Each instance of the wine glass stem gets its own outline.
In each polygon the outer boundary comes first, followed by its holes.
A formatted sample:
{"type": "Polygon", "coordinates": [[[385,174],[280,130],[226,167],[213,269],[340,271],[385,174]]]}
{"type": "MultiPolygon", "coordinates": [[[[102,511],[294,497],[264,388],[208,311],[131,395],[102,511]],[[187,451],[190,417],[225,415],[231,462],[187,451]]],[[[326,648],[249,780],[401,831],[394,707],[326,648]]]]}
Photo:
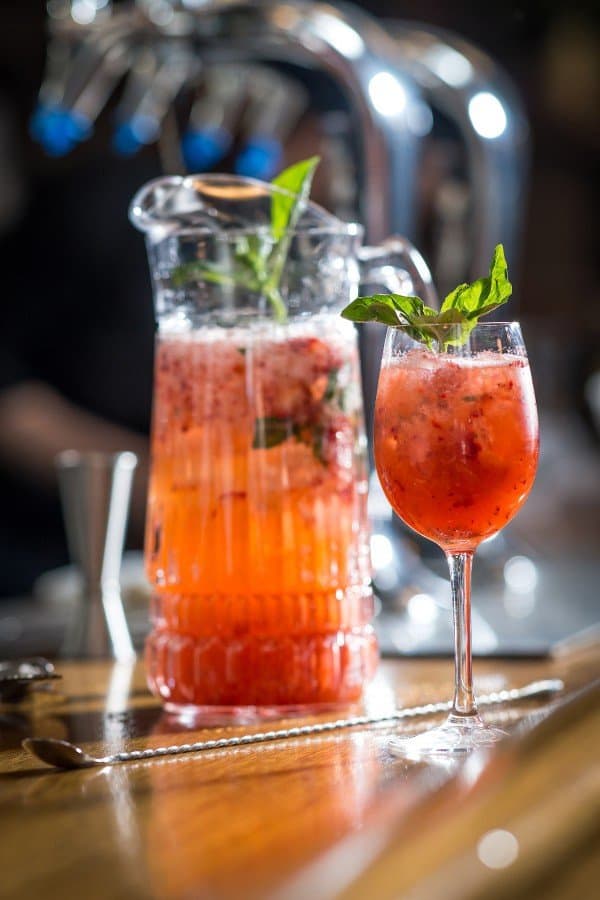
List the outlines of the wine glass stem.
{"type": "Polygon", "coordinates": [[[455,685],[453,707],[451,718],[457,717],[464,721],[477,716],[477,709],[474,698],[473,689],[471,631],[471,576],[473,551],[454,553],[450,552],[446,554],[450,571],[453,611],[455,654],[455,685]]]}

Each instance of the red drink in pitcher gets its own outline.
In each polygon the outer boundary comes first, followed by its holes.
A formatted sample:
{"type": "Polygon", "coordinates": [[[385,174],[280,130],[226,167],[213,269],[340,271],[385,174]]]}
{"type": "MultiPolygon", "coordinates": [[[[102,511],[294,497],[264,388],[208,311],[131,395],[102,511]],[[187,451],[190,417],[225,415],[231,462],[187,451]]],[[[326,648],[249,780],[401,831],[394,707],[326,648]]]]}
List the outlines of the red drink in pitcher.
{"type": "Polygon", "coordinates": [[[153,631],[146,645],[150,686],[173,707],[297,706],[346,703],[358,699],[377,662],[376,643],[370,623],[372,613],[366,509],[367,482],[356,339],[352,325],[330,316],[318,322],[251,328],[207,328],[181,335],[161,335],[157,343],[151,477],[146,550],[148,574],[153,586],[153,631]]]}
{"type": "Polygon", "coordinates": [[[428,295],[433,293],[422,258],[410,243],[399,236],[379,247],[363,248],[361,226],[339,220],[307,198],[317,157],[291,165],[270,184],[234,175],[204,174],[158,178],[140,189],[130,207],[130,219],[146,236],[158,329],[146,557],[147,572],[153,588],[152,631],[146,646],[149,685],[172,709],[237,718],[249,707],[251,715],[358,701],[377,663],[377,646],[371,622],[373,611],[367,514],[367,462],[356,332],[339,312],[364,284],[391,277],[428,295]]]}

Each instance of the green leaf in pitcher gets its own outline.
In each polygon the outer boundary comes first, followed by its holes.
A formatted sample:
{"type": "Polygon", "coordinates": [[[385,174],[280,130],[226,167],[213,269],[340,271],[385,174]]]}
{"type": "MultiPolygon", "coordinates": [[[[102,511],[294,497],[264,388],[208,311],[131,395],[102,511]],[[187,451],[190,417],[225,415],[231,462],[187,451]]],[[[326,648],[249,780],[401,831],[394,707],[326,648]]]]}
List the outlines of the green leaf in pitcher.
{"type": "Polygon", "coordinates": [[[292,435],[292,426],[288,419],[272,417],[264,417],[255,419],[254,428],[254,433],[252,445],[252,449],[269,449],[282,443],[292,435]]]}
{"type": "Polygon", "coordinates": [[[425,305],[419,297],[394,294],[377,294],[358,298],[345,307],[340,315],[355,322],[376,321],[391,327],[403,328],[414,339],[423,343],[430,349],[445,349],[449,346],[463,344],[480,318],[501,306],[509,299],[512,293],[503,246],[499,244],[495,248],[490,266],[489,275],[469,284],[461,284],[446,296],[439,311],[425,305]]]}
{"type": "Polygon", "coordinates": [[[271,232],[276,241],[282,240],[287,231],[295,227],[302,205],[308,200],[315,171],[320,161],[320,157],[314,156],[286,168],[271,181],[273,185],[287,191],[289,195],[282,193],[275,193],[272,200],[271,213],[271,232]]]}
{"type": "Polygon", "coordinates": [[[180,265],[174,269],[171,274],[172,284],[176,287],[181,287],[192,282],[201,281],[231,286],[237,284],[237,280],[234,274],[226,271],[208,262],[198,261],[193,261],[180,265]]]}
{"type": "Polygon", "coordinates": [[[273,185],[282,189],[281,193],[274,192],[271,202],[271,215],[270,232],[268,236],[259,233],[244,235],[238,239],[235,246],[233,263],[230,268],[199,260],[186,263],[174,268],[171,274],[171,281],[175,287],[182,287],[190,283],[203,281],[217,284],[240,287],[254,293],[262,294],[270,304],[276,321],[283,324],[287,319],[287,308],[280,291],[280,283],[289,251],[292,235],[304,205],[308,199],[315,170],[320,160],[315,156],[290,166],[273,179],[273,185]]]}

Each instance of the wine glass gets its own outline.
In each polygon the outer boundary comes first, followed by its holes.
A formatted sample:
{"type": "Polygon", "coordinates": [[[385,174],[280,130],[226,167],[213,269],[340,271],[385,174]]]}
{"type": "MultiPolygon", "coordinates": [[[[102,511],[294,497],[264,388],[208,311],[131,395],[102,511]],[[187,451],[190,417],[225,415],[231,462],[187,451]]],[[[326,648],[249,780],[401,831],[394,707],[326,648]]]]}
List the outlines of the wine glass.
{"type": "Polygon", "coordinates": [[[455,656],[455,684],[453,706],[446,723],[415,737],[392,739],[390,749],[398,755],[459,754],[497,741],[504,733],[485,724],[479,715],[473,691],[471,637],[471,570],[473,555],[480,542],[494,535],[512,519],[524,503],[534,481],[539,453],[539,436],[535,396],[525,347],[519,323],[494,322],[476,325],[464,343],[450,343],[437,352],[414,340],[405,328],[388,328],[378,385],[374,429],[375,463],[382,487],[395,512],[411,528],[442,547],[449,564],[454,622],[455,656]]]}

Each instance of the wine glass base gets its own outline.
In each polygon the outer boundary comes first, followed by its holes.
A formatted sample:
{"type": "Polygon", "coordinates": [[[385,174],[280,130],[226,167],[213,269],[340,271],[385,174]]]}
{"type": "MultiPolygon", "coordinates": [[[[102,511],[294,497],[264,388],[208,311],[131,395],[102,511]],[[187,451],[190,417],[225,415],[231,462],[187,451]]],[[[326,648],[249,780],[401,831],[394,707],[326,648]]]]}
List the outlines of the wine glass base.
{"type": "Polygon", "coordinates": [[[507,736],[506,731],[485,725],[478,715],[465,717],[451,714],[444,724],[416,736],[403,738],[392,738],[387,745],[390,752],[394,755],[409,759],[419,759],[430,756],[441,756],[447,758],[456,758],[476,750],[492,746],[507,736]]]}

